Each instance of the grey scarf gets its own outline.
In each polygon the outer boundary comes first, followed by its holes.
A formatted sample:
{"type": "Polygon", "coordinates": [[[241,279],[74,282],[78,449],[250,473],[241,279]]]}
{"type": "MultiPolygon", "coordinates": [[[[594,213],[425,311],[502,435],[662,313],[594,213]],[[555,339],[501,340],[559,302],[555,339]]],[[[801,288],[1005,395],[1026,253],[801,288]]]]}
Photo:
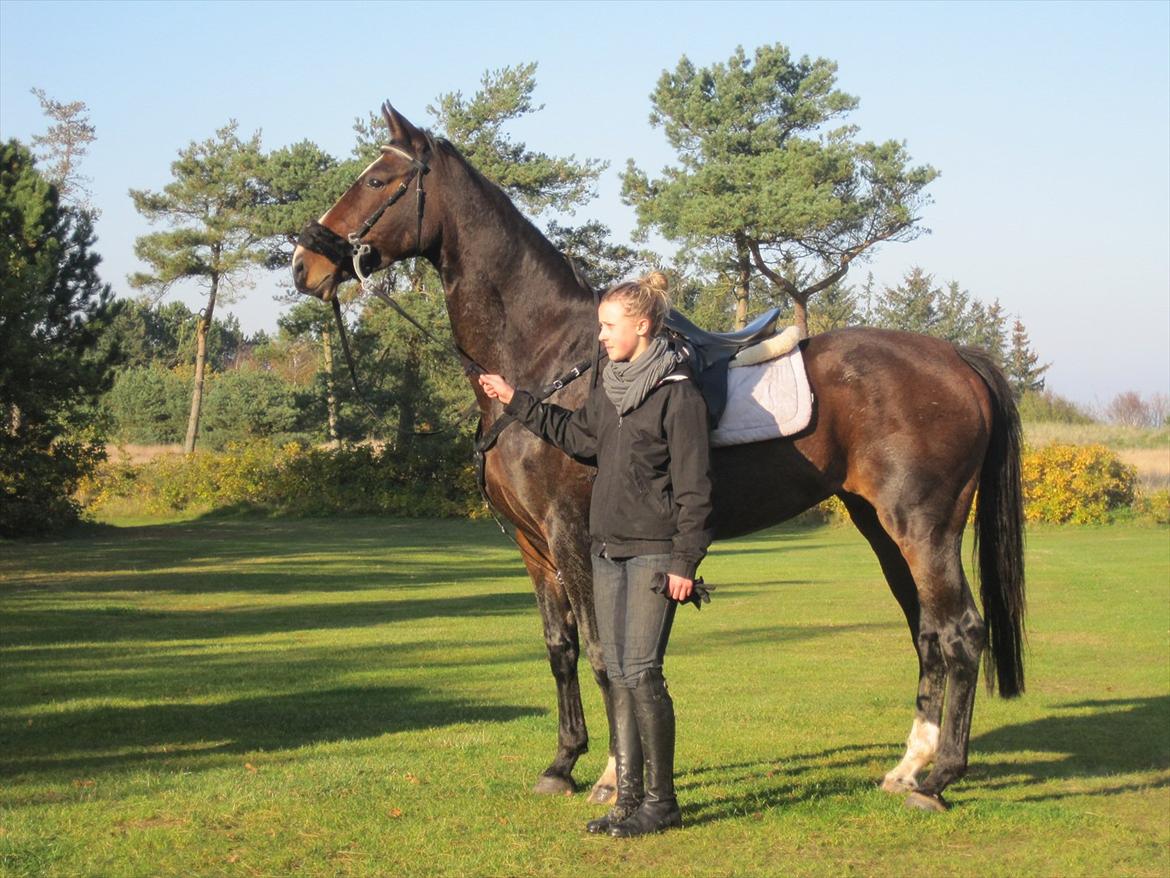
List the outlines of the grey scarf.
{"type": "Polygon", "coordinates": [[[654,338],[647,349],[634,360],[625,362],[609,362],[603,372],[602,381],[606,394],[617,409],[619,416],[623,416],[639,406],[663,377],[670,373],[679,362],[679,357],[670,345],[666,337],[659,335],[654,338]]]}

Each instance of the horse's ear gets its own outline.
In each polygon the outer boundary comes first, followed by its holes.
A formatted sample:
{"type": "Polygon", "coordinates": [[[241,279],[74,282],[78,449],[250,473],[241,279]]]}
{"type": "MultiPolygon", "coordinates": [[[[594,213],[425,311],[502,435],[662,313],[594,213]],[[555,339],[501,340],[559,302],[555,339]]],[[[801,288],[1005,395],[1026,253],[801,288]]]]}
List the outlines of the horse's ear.
{"type": "Polygon", "coordinates": [[[382,106],[382,113],[389,129],[391,141],[406,144],[411,144],[418,130],[391,105],[389,101],[385,101],[382,106]]]}

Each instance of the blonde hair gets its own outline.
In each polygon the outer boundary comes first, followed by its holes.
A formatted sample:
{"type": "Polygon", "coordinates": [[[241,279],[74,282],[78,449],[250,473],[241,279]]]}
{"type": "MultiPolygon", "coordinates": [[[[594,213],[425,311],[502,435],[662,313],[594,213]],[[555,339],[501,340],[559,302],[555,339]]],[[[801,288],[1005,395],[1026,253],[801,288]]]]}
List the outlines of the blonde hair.
{"type": "Polygon", "coordinates": [[[654,337],[662,331],[670,306],[667,275],[660,271],[653,271],[640,278],[615,284],[601,298],[601,302],[614,301],[620,303],[626,315],[635,319],[648,318],[651,324],[650,336],[654,337]]]}

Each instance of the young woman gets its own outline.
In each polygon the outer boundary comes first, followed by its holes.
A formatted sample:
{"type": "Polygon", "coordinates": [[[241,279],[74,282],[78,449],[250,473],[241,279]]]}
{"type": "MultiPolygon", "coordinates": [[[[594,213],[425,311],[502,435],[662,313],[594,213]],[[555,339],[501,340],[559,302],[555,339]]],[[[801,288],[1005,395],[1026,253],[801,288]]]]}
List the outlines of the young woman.
{"type": "Polygon", "coordinates": [[[590,512],[595,611],[610,687],[618,781],[618,801],[605,817],[588,822],[587,830],[619,837],[642,835],[681,826],[681,816],[672,784],[676,717],[661,669],[677,603],[690,597],[697,568],[710,542],[711,484],[706,406],[687,371],[661,331],[669,308],[666,276],[656,271],[640,280],[618,284],[604,294],[599,307],[600,339],[609,356],[599,386],[576,412],[536,401],[527,391],[515,390],[499,375],[482,375],[479,380],[487,396],[500,399],[525,426],[577,460],[597,465],[590,512]],[[666,594],[653,590],[665,578],[666,594]]]}

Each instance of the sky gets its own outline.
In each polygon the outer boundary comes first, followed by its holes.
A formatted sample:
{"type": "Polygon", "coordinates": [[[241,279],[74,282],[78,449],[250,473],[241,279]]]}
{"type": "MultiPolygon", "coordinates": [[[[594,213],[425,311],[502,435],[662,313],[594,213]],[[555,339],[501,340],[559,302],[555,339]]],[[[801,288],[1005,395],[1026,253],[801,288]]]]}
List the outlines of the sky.
{"type": "MultiPolygon", "coordinates": [[[[27,141],[48,125],[30,91],[35,85],[59,101],[85,100],[98,134],[82,169],[92,180],[102,275],[120,296],[133,295],[125,276],[142,268],[133,255],[133,240],[153,229],[132,209],[128,189],[162,189],[179,149],[235,119],[244,133],[260,130],[267,150],[308,138],[338,157],[350,154],[353,122],[388,99],[418,125],[432,124],[426,108],[442,92],[474,93],[485,70],[536,61],[540,112],[508,129],[533,150],[607,160],[596,199],[577,211],[577,220],[598,219],[610,226],[617,241],[629,241],[636,217],[621,201],[619,174],[630,158],[653,175],[674,158],[661,130],[649,125],[650,95],[660,74],[686,56],[699,67],[726,61],[736,49],[783,42],[793,53],[836,61],[839,87],[861,99],[850,119],[865,140],[904,140],[914,161],[940,169],[922,224],[932,232],[910,243],[885,244],[847,279],[859,285],[871,270],[879,285],[894,285],[914,265],[1020,317],[1048,370],[1049,388],[1100,410],[1119,392],[1170,393],[1170,3],[329,3],[61,3],[0,1],[0,138],[27,141]]],[[[254,287],[228,307],[248,332],[273,328],[284,305],[275,297],[284,278],[258,276],[254,287]]],[[[201,295],[190,289],[170,293],[197,308],[201,295]]]]}

